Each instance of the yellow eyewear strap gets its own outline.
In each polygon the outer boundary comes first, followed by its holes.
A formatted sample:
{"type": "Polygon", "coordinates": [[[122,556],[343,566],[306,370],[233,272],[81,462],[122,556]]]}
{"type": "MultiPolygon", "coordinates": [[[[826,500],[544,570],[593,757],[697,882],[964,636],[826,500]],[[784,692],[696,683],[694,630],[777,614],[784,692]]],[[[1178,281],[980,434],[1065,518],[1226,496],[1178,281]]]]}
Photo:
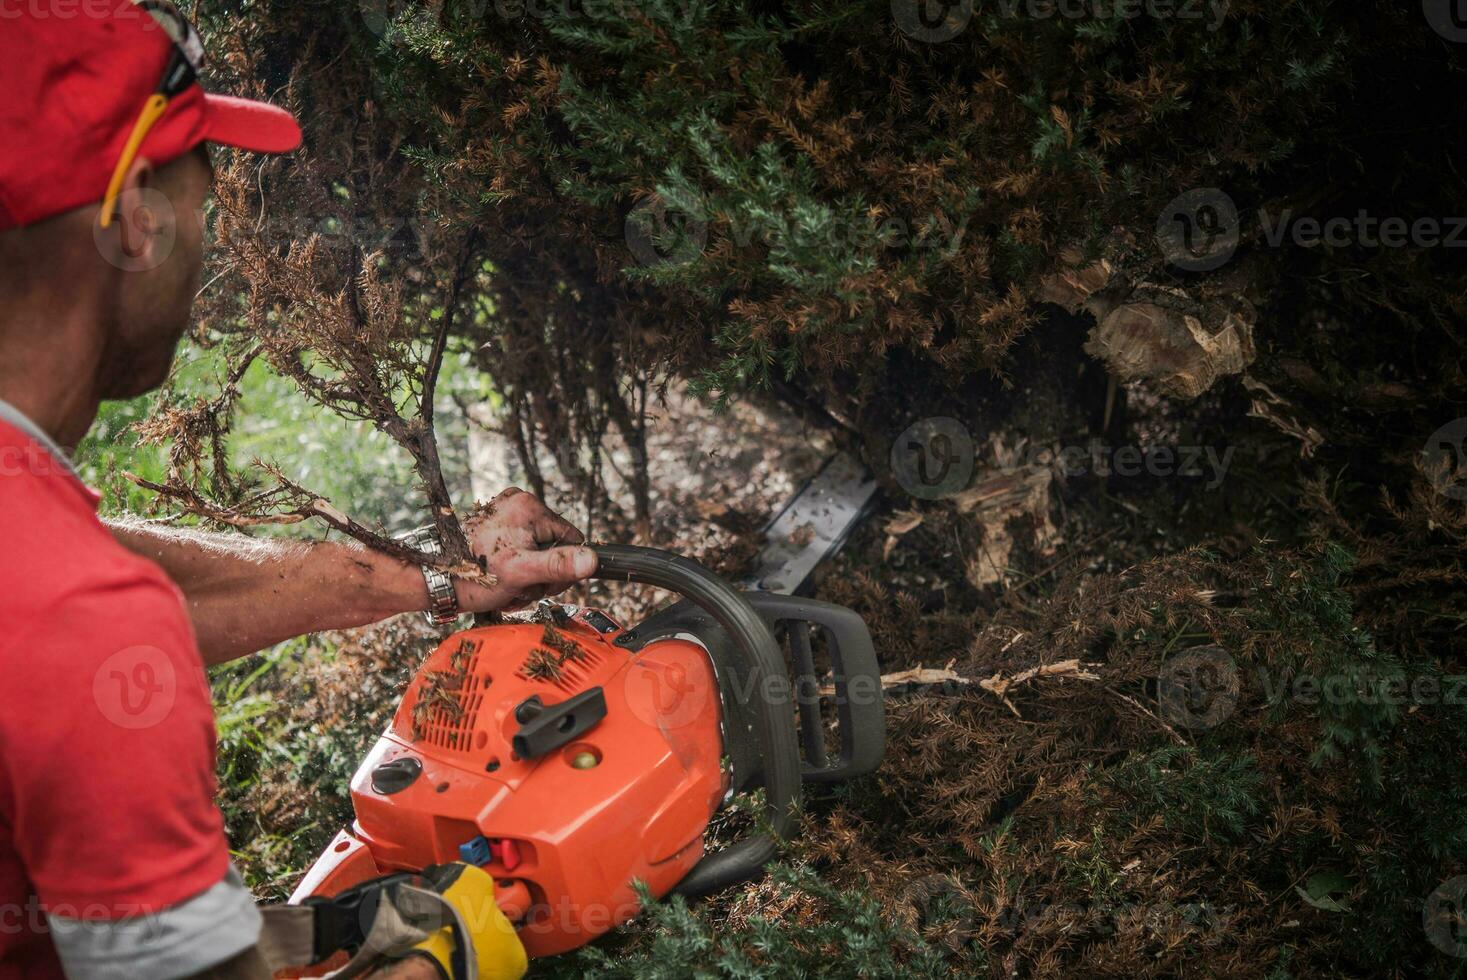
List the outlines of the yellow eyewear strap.
{"type": "Polygon", "coordinates": [[[196,81],[204,56],[202,42],[192,27],[170,0],[131,0],[134,4],[149,14],[160,28],[166,32],[174,47],[157,89],[147,100],[134,124],[109,181],[101,206],[100,223],[103,229],[111,225],[116,209],[116,202],[128,172],[137,158],[143,142],[169,106],[171,98],[181,93],[196,81]]]}
{"type": "Polygon", "coordinates": [[[134,125],[109,181],[101,206],[100,223],[103,228],[109,227],[113,219],[119,194],[126,175],[137,157],[141,145],[158,120],[162,117],[169,104],[169,98],[161,93],[155,93],[148,98],[134,125]]]}

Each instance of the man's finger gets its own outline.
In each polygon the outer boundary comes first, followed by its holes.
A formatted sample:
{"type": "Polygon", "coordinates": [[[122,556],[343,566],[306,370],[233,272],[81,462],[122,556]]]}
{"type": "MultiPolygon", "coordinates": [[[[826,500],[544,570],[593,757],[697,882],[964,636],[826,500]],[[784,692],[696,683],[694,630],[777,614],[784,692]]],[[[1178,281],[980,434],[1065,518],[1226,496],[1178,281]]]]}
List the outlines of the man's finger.
{"type": "Polygon", "coordinates": [[[558,596],[579,583],[574,580],[568,580],[551,583],[544,586],[544,597],[551,597],[558,596]]]}
{"type": "Polygon", "coordinates": [[[507,610],[515,610],[525,607],[549,594],[545,588],[534,586],[527,588],[511,597],[503,608],[507,610]]]}
{"type": "Polygon", "coordinates": [[[536,516],[530,523],[533,539],[539,545],[578,545],[584,543],[584,535],[574,526],[553,512],[548,510],[543,514],[536,516]]]}
{"type": "Polygon", "coordinates": [[[505,564],[502,577],[516,584],[542,584],[581,580],[593,573],[597,566],[597,556],[593,549],[581,546],[562,546],[540,551],[520,551],[505,564]]]}

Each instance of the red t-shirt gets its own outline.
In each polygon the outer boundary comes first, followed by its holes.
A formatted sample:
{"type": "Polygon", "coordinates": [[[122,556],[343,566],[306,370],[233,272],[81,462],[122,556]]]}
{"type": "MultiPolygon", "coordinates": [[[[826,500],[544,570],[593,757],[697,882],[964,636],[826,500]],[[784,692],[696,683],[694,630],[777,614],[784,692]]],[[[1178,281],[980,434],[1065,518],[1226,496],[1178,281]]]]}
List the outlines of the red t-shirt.
{"type": "Polygon", "coordinates": [[[221,817],[215,805],[215,732],[210,693],[181,593],[158,567],[118,545],[95,514],[98,498],[59,461],[18,429],[0,419],[0,980],[49,980],[63,975],[46,930],[46,915],[113,920],[159,911],[200,894],[223,879],[229,862],[221,817]]]}

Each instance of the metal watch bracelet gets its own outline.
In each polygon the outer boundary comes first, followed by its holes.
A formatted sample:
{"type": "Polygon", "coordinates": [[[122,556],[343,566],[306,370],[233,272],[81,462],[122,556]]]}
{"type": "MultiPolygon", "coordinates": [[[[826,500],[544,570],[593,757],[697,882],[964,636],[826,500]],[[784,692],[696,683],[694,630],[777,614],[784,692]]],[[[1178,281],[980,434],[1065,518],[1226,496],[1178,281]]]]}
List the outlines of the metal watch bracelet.
{"type": "MultiPolygon", "coordinates": [[[[426,582],[430,605],[424,615],[433,626],[442,626],[452,623],[461,615],[453,583],[450,577],[438,569],[428,565],[419,566],[426,582]]],[[[433,525],[426,525],[397,535],[397,539],[407,545],[429,554],[437,555],[442,554],[442,547],[433,525]]]]}

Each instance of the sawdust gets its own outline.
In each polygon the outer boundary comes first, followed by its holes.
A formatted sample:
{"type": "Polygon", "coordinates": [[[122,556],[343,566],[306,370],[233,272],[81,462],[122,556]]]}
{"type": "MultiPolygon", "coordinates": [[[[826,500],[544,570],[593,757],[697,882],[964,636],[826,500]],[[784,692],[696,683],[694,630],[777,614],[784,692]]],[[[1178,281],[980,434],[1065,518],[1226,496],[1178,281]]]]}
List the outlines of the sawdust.
{"type": "Polygon", "coordinates": [[[553,682],[561,679],[563,658],[554,651],[536,646],[526,657],[520,670],[525,676],[533,679],[553,682]]]}
{"type": "Polygon", "coordinates": [[[477,650],[477,642],[464,637],[450,656],[448,669],[424,671],[418,689],[418,696],[411,714],[412,736],[415,741],[422,739],[431,726],[450,724],[461,718],[464,710],[461,697],[467,682],[469,661],[477,650]]]}
{"type": "Polygon", "coordinates": [[[552,625],[546,623],[543,628],[540,642],[542,646],[556,652],[562,663],[566,661],[579,661],[586,656],[585,648],[574,640],[562,633],[552,625]]]}
{"type": "Polygon", "coordinates": [[[582,661],[586,655],[586,648],[545,622],[539,644],[528,654],[521,669],[526,677],[554,682],[561,679],[565,664],[582,661]]]}

